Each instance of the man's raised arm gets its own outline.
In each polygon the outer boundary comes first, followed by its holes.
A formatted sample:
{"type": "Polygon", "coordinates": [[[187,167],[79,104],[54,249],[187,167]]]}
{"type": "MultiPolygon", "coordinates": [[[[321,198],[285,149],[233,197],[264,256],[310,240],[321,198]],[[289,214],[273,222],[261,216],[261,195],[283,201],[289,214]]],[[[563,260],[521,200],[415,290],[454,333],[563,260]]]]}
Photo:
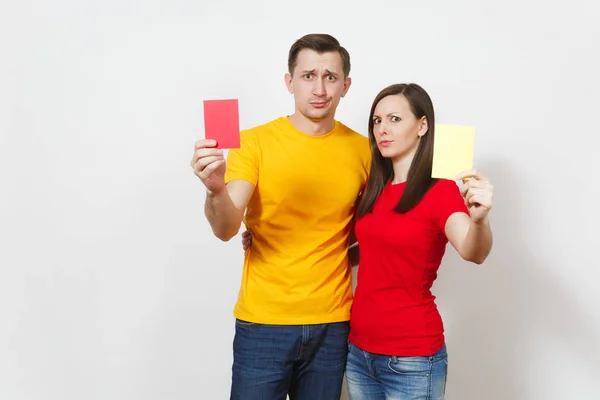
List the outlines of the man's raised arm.
{"type": "Polygon", "coordinates": [[[205,214],[216,237],[223,241],[228,241],[238,233],[241,225],[246,207],[254,191],[254,185],[249,182],[241,180],[230,181],[218,194],[207,190],[205,205],[205,214]]]}
{"type": "Polygon", "coordinates": [[[254,191],[254,184],[244,180],[233,180],[225,185],[225,180],[226,165],[222,150],[215,148],[216,144],[214,140],[203,139],[196,142],[193,158],[190,163],[195,173],[206,187],[207,191],[205,206],[205,214],[216,237],[226,242],[236,235],[240,228],[246,207],[254,191]]]}

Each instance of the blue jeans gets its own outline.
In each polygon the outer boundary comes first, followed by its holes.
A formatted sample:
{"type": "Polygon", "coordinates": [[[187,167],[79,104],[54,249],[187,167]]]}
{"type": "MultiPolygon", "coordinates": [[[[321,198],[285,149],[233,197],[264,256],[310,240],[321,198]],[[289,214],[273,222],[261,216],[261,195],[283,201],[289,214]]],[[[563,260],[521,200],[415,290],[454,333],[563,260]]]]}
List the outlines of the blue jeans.
{"type": "Polygon", "coordinates": [[[447,372],[447,354],[445,345],[438,352],[431,356],[419,357],[403,357],[389,356],[367,353],[349,342],[346,375],[349,400],[444,400],[447,372]]]}
{"type": "Polygon", "coordinates": [[[230,400],[286,400],[287,396],[292,400],[339,400],[346,366],[349,322],[332,323],[315,325],[267,325],[236,320],[233,347],[232,385],[230,400]]]}

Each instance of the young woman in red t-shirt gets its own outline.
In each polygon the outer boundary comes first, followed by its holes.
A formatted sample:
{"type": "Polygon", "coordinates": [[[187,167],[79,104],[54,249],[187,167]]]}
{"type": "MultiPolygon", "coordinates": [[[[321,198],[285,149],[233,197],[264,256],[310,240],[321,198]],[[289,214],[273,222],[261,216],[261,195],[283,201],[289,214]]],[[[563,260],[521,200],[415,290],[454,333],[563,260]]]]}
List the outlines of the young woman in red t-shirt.
{"type": "Polygon", "coordinates": [[[360,262],[352,312],[346,375],[350,400],[419,399],[444,399],[447,370],[447,355],[442,321],[430,289],[434,281],[448,241],[465,260],[482,264],[491,250],[492,236],[487,216],[492,205],[493,189],[486,177],[475,171],[468,171],[458,176],[457,180],[469,179],[460,189],[454,180],[431,179],[435,121],[433,104],[426,90],[415,84],[396,84],[382,90],[375,99],[370,112],[369,133],[372,155],[370,176],[358,207],[355,230],[360,252],[360,262]]]}

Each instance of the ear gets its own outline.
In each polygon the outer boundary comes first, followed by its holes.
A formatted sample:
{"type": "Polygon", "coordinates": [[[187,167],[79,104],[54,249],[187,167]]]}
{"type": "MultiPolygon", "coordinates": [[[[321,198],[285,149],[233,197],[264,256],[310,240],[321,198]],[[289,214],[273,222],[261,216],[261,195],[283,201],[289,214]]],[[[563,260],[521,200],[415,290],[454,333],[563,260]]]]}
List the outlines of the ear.
{"type": "Polygon", "coordinates": [[[347,77],[344,82],[344,87],[341,95],[342,99],[347,93],[350,87],[352,82],[350,77],[347,77]]]}
{"type": "Polygon", "coordinates": [[[425,135],[428,131],[429,128],[428,123],[428,122],[425,116],[423,117],[422,117],[419,123],[419,127],[418,136],[421,137],[425,135]]]}
{"type": "Polygon", "coordinates": [[[293,89],[292,80],[292,76],[288,73],[286,73],[284,77],[285,81],[285,83],[290,94],[292,94],[294,93],[293,89]]]}

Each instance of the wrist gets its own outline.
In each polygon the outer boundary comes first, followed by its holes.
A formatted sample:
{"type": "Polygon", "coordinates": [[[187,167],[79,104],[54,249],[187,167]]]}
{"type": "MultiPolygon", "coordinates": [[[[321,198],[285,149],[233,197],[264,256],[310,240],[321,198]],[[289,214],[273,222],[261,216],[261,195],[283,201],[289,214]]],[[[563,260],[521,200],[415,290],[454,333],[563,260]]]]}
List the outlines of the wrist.
{"type": "Polygon", "coordinates": [[[223,190],[215,191],[217,190],[210,190],[206,189],[206,199],[209,201],[214,201],[219,199],[223,193],[223,190]]]}
{"type": "Polygon", "coordinates": [[[223,187],[217,190],[206,189],[206,194],[207,198],[215,198],[220,196],[223,192],[225,187],[223,187]]]}
{"type": "Polygon", "coordinates": [[[486,216],[481,219],[472,221],[475,225],[480,226],[484,226],[489,224],[489,221],[487,216],[486,216]]]}

